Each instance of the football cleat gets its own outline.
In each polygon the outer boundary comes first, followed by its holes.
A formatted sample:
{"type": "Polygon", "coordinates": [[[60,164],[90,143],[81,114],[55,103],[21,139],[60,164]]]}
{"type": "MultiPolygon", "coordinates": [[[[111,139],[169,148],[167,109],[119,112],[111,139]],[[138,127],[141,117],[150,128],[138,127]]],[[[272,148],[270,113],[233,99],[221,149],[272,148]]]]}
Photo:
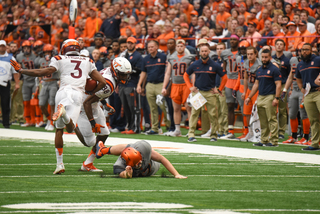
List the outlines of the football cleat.
{"type": "Polygon", "coordinates": [[[211,127],[207,132],[207,133],[201,135],[201,137],[206,138],[210,138],[211,134],[211,127]]]}
{"type": "Polygon", "coordinates": [[[35,127],[37,128],[41,127],[44,123],[45,122],[41,121],[38,123],[37,122],[35,127]]]}
{"type": "Polygon", "coordinates": [[[235,135],[232,133],[228,133],[227,135],[220,138],[220,139],[224,139],[229,140],[236,139],[235,135]]]}
{"type": "Polygon", "coordinates": [[[241,140],[241,139],[246,137],[248,135],[244,133],[244,134],[236,138],[240,140],[241,140]]]}
{"type": "Polygon", "coordinates": [[[47,131],[53,131],[54,130],[54,126],[50,124],[48,128],[47,127],[47,131]]]}
{"type": "Polygon", "coordinates": [[[51,123],[51,121],[49,120],[47,120],[47,126],[46,124],[45,129],[46,131],[51,123]]]}
{"type": "Polygon", "coordinates": [[[173,132],[169,133],[169,135],[167,136],[176,137],[181,136],[181,131],[176,130],[173,132]]]}
{"type": "Polygon", "coordinates": [[[305,138],[301,138],[299,141],[294,142],[294,144],[299,145],[307,145],[304,143],[307,143],[307,140],[305,138]]]}
{"type": "Polygon", "coordinates": [[[85,165],[85,162],[83,162],[83,163],[80,170],[82,171],[95,172],[104,172],[102,171],[104,170],[98,169],[93,165],[93,163],[92,163],[85,165]]]}
{"type": "Polygon", "coordinates": [[[288,140],[281,142],[284,144],[296,143],[297,141],[297,139],[292,137],[291,135],[290,138],[288,140]]]}
{"type": "Polygon", "coordinates": [[[27,127],[34,126],[34,124],[29,123],[25,123],[20,126],[22,127],[27,127]]]}
{"type": "Polygon", "coordinates": [[[57,111],[53,114],[52,119],[54,121],[58,120],[59,118],[64,116],[66,113],[64,106],[61,104],[60,103],[57,107],[57,111]]]}
{"type": "Polygon", "coordinates": [[[245,142],[249,141],[249,138],[250,140],[253,136],[254,137],[252,133],[249,132],[246,136],[240,139],[240,141],[245,142]]]}
{"type": "Polygon", "coordinates": [[[96,143],[96,154],[95,154],[97,159],[100,159],[103,155],[104,157],[104,155],[101,150],[105,147],[102,141],[99,141],[97,145],[96,143]]]}
{"type": "Polygon", "coordinates": [[[60,174],[65,172],[65,168],[63,162],[62,164],[58,164],[54,172],[52,173],[55,174],[60,174]]]}
{"type": "Polygon", "coordinates": [[[305,145],[311,145],[312,143],[311,138],[310,140],[302,144],[305,145]]]}

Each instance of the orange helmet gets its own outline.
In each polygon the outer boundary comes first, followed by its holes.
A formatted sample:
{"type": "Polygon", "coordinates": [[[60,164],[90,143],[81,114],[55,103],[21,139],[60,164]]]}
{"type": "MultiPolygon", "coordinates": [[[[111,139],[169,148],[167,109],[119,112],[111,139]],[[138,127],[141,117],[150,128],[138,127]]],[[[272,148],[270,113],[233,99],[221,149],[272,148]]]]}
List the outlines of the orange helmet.
{"type": "Polygon", "coordinates": [[[239,43],[239,48],[246,48],[250,46],[250,43],[246,40],[244,40],[239,43]]]}
{"type": "Polygon", "coordinates": [[[33,44],[34,48],[35,48],[39,47],[43,45],[43,42],[39,40],[38,40],[33,44]]]}
{"type": "Polygon", "coordinates": [[[124,149],[121,154],[122,160],[123,158],[126,162],[126,165],[129,166],[133,167],[137,165],[141,160],[142,162],[142,156],[140,152],[135,149],[131,147],[128,147],[124,149]]]}
{"type": "Polygon", "coordinates": [[[23,42],[21,46],[22,47],[28,46],[31,47],[31,42],[27,40],[23,42]]]}
{"type": "Polygon", "coordinates": [[[61,55],[65,55],[74,54],[79,55],[80,51],[80,46],[78,41],[73,39],[68,39],[64,41],[62,45],[60,53],[61,55]]]}
{"type": "Polygon", "coordinates": [[[107,52],[107,48],[104,46],[103,46],[99,48],[99,50],[102,54],[103,53],[107,52]]]}
{"type": "Polygon", "coordinates": [[[53,47],[51,44],[46,44],[43,48],[44,53],[45,52],[49,51],[53,51],[54,48],[53,47]]]}

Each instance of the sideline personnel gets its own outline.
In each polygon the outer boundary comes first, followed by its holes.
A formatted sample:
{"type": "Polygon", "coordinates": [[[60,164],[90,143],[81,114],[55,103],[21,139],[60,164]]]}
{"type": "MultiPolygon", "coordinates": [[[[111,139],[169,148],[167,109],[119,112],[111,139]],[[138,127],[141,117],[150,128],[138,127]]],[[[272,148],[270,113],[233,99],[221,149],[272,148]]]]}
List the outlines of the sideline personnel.
{"type": "Polygon", "coordinates": [[[257,146],[265,146],[274,147],[278,146],[278,130],[277,111],[277,107],[279,102],[281,89],[281,75],[279,70],[271,61],[271,54],[270,50],[263,50],[261,56],[263,65],[257,70],[256,75],[256,79],[251,92],[245,101],[246,105],[248,105],[251,99],[259,89],[259,95],[257,101],[258,114],[259,116],[261,127],[261,142],[252,145],[257,146]],[[272,133],[269,140],[270,131],[272,133]]]}
{"type": "MultiPolygon", "coordinates": [[[[207,106],[209,117],[211,121],[212,127],[210,141],[213,142],[217,141],[218,120],[217,109],[217,102],[216,93],[222,95],[221,91],[222,91],[227,81],[227,77],[223,71],[220,65],[213,61],[209,56],[210,51],[210,47],[206,39],[204,39],[199,41],[200,55],[200,59],[196,61],[192,64],[190,66],[184,74],[184,79],[193,96],[199,92],[207,101],[205,105],[207,106]],[[223,78],[219,88],[219,90],[215,87],[216,74],[223,78]],[[195,72],[195,80],[194,87],[191,83],[189,77],[189,76],[195,72]]],[[[192,108],[191,114],[189,122],[190,126],[188,136],[188,142],[196,142],[195,135],[194,133],[197,125],[198,118],[201,108],[197,110],[193,107],[192,108]]]]}
{"type": "Polygon", "coordinates": [[[312,143],[311,145],[302,149],[303,150],[319,150],[320,134],[320,122],[319,118],[320,108],[320,87],[315,84],[315,79],[316,80],[320,72],[320,58],[312,54],[312,48],[311,44],[307,43],[302,46],[301,55],[301,59],[302,59],[299,63],[297,67],[296,74],[296,80],[299,88],[304,95],[304,105],[311,124],[311,131],[312,135],[311,139],[312,143]],[[306,87],[309,82],[311,87],[309,91],[306,96],[306,87]]]}

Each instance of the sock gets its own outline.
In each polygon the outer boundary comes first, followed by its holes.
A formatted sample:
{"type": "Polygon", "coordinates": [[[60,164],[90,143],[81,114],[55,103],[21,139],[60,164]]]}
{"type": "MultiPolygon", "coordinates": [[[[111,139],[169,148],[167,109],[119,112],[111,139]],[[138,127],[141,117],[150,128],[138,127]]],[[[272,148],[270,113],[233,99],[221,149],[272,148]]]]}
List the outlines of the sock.
{"type": "Polygon", "coordinates": [[[290,119],[291,129],[292,133],[297,133],[298,129],[298,119],[296,118],[294,119],[290,119]]]}
{"type": "Polygon", "coordinates": [[[175,124],[175,130],[177,131],[181,131],[180,128],[180,124],[176,125],[178,124],[175,124]]]}
{"type": "Polygon", "coordinates": [[[111,147],[103,147],[101,150],[101,152],[104,154],[102,155],[109,154],[110,154],[110,151],[111,147]]]}
{"type": "Polygon", "coordinates": [[[89,164],[94,162],[92,161],[94,161],[96,157],[94,152],[91,150],[85,162],[84,161],[84,165],[88,165],[89,164]]]}
{"type": "Polygon", "coordinates": [[[36,123],[35,116],[36,114],[35,110],[35,106],[31,105],[29,107],[30,110],[31,124],[35,124],[36,123]]]}
{"type": "Polygon", "coordinates": [[[307,117],[307,119],[303,119],[302,121],[303,125],[303,130],[304,134],[308,134],[309,136],[310,132],[310,121],[307,117]]]}
{"type": "Polygon", "coordinates": [[[292,138],[297,139],[297,132],[292,132],[292,138]]]}
{"type": "Polygon", "coordinates": [[[41,121],[42,112],[39,106],[40,105],[35,106],[36,116],[36,118],[35,119],[37,124],[39,124],[42,120],[41,121]]]}
{"type": "Polygon", "coordinates": [[[308,142],[309,138],[309,134],[304,134],[304,137],[308,142]]]}
{"type": "Polygon", "coordinates": [[[30,123],[30,110],[29,105],[30,107],[30,101],[23,101],[24,107],[24,114],[26,122],[26,123],[30,123]]]}
{"type": "Polygon", "coordinates": [[[245,136],[247,133],[248,135],[249,130],[248,129],[248,122],[246,117],[244,115],[243,117],[244,131],[245,136]]]}
{"type": "Polygon", "coordinates": [[[228,125],[228,132],[234,134],[234,126],[232,125],[228,125]]]}
{"type": "Polygon", "coordinates": [[[64,163],[63,162],[63,148],[55,148],[56,153],[57,165],[64,163]]]}

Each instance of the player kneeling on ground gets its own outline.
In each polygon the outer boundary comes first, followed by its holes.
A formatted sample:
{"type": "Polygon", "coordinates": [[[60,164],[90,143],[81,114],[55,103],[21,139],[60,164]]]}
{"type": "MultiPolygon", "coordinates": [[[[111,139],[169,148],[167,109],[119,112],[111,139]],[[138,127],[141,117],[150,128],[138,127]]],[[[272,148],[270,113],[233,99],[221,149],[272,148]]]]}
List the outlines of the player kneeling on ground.
{"type": "Polygon", "coordinates": [[[99,160],[104,154],[120,156],[113,166],[114,174],[118,174],[121,178],[144,177],[154,175],[158,171],[160,167],[160,163],[162,163],[168,171],[178,179],[184,179],[188,177],[179,174],[170,161],[160,154],[152,149],[150,144],[145,141],[139,141],[133,144],[120,144],[110,147],[105,147],[102,141],[100,141],[97,146],[96,152],[96,156],[99,160]]]}

